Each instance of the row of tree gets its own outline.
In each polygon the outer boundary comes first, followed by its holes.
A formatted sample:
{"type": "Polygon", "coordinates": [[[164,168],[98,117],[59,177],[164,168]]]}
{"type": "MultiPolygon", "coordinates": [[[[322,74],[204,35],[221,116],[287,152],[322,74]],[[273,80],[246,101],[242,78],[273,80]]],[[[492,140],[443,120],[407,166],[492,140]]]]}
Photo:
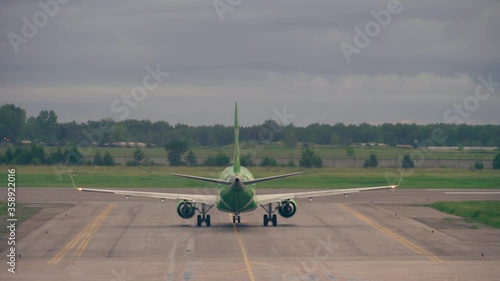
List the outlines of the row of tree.
{"type": "MultiPolygon", "coordinates": [[[[170,166],[180,166],[185,165],[190,166],[194,166],[198,165],[196,156],[194,152],[190,150],[187,142],[178,140],[174,140],[164,147],[167,152],[168,161],[170,166]]],[[[314,167],[322,167],[322,159],[310,148],[303,149],[301,158],[299,162],[300,166],[309,168],[314,167]]],[[[226,154],[220,151],[218,154],[209,156],[200,164],[203,166],[229,166],[231,162],[230,157],[226,154]]],[[[252,154],[248,153],[240,156],[240,165],[249,167],[255,166],[255,163],[252,154]]],[[[259,166],[268,167],[278,166],[277,160],[270,156],[266,156],[260,161],[259,166]]],[[[291,160],[285,166],[294,167],[295,163],[291,160]]]]}
{"type": "Polygon", "coordinates": [[[42,145],[34,144],[29,147],[23,146],[8,146],[4,154],[0,154],[0,164],[31,165],[38,165],[42,164],[47,165],[61,164],[78,165],[82,163],[84,159],[83,155],[76,146],[64,148],[59,147],[55,149],[47,150],[42,145]]]}
{"type": "MultiPolygon", "coordinates": [[[[12,104],[5,104],[0,107],[0,141],[13,143],[17,143],[23,140],[30,140],[36,143],[42,142],[52,145],[70,145],[85,146],[94,143],[101,145],[117,142],[142,142],[162,146],[175,140],[186,140],[190,145],[217,146],[232,144],[234,135],[232,127],[223,125],[199,126],[190,126],[183,124],[172,125],[165,121],[153,122],[149,120],[127,120],[118,122],[108,119],[83,123],[72,122],[64,123],[58,122],[56,113],[52,111],[41,111],[37,117],[31,117],[27,118],[25,110],[12,104]]],[[[353,143],[385,143],[390,145],[403,144],[410,144],[414,146],[500,146],[500,125],[432,124],[424,125],[395,123],[386,123],[379,125],[372,125],[364,123],[357,125],[346,125],[342,123],[330,124],[321,124],[315,123],[305,127],[296,127],[292,124],[284,126],[273,120],[267,120],[262,124],[240,128],[240,138],[242,142],[254,144],[274,142],[281,142],[290,147],[294,147],[299,143],[331,144],[338,145],[349,145],[353,143]]]]}
{"type": "MultiPolygon", "coordinates": [[[[364,169],[365,168],[374,168],[378,166],[378,158],[376,154],[375,153],[371,153],[368,159],[367,158],[363,164],[364,169]]],[[[402,159],[401,162],[401,167],[406,169],[410,169],[415,168],[415,165],[413,159],[410,154],[405,154],[402,159]]]]}

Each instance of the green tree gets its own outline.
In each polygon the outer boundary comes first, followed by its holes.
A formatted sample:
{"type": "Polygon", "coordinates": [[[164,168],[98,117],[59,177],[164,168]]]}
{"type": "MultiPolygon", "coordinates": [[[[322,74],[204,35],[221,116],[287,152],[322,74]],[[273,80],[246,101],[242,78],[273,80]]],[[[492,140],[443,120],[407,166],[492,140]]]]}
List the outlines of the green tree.
{"type": "Polygon", "coordinates": [[[39,136],[39,140],[46,143],[55,144],[56,142],[56,138],[58,130],[57,123],[57,116],[53,110],[48,111],[46,110],[42,110],[36,119],[36,121],[42,133],[39,136]]]}
{"type": "Polygon", "coordinates": [[[170,166],[180,166],[184,164],[182,160],[183,154],[188,151],[188,146],[186,142],[184,141],[178,140],[174,140],[165,146],[165,149],[168,153],[168,159],[170,166]]]}
{"type": "Polygon", "coordinates": [[[97,150],[94,156],[93,163],[94,165],[98,166],[102,166],[103,164],[103,157],[100,151],[98,150],[97,150]]]}
{"type": "Polygon", "coordinates": [[[147,158],[143,163],[143,161],[145,158],[143,149],[137,146],[132,155],[133,159],[132,160],[128,160],[126,163],[127,166],[138,166],[142,164],[147,165],[151,164],[147,158]]]}
{"type": "Polygon", "coordinates": [[[10,144],[7,148],[7,149],[0,162],[8,164],[11,164],[14,159],[15,156],[13,150],[12,152],[12,147],[10,144]]]}
{"type": "Polygon", "coordinates": [[[25,127],[25,131],[24,135],[26,139],[30,140],[34,143],[39,143],[37,142],[41,141],[42,131],[35,117],[29,117],[26,122],[25,127]]]}
{"type": "Polygon", "coordinates": [[[58,149],[52,150],[51,150],[49,154],[50,156],[50,164],[53,164],[64,163],[65,159],[65,155],[61,147],[56,148],[58,149]]]}
{"type": "Polygon", "coordinates": [[[13,104],[5,104],[0,107],[0,141],[6,141],[12,143],[22,140],[22,136],[24,132],[24,128],[26,120],[26,113],[24,109],[17,107],[13,104]]]}
{"type": "Polygon", "coordinates": [[[293,125],[288,125],[288,126],[284,128],[282,140],[284,144],[288,147],[293,148],[297,146],[298,140],[295,134],[293,125]]]}
{"type": "Polygon", "coordinates": [[[366,159],[363,165],[363,167],[367,168],[372,167],[374,167],[373,168],[378,166],[378,159],[375,153],[371,153],[369,159],[366,159]]]}
{"type": "Polygon", "coordinates": [[[49,157],[46,155],[44,147],[40,145],[34,144],[32,144],[30,149],[29,152],[30,163],[35,165],[42,164],[48,164],[49,157]]]}
{"type": "Polygon", "coordinates": [[[190,149],[187,154],[186,157],[186,162],[188,166],[196,166],[197,164],[197,159],[195,153],[190,149]]]}
{"type": "Polygon", "coordinates": [[[65,163],[68,165],[80,165],[83,161],[84,158],[82,154],[78,149],[76,146],[72,146],[65,150],[65,159],[66,157],[65,163]]]}
{"type": "Polygon", "coordinates": [[[225,166],[229,166],[230,162],[230,157],[224,153],[222,152],[220,152],[216,155],[210,155],[203,163],[203,165],[208,166],[217,166],[221,167],[225,166]]]}
{"type": "Polygon", "coordinates": [[[355,155],[355,150],[354,146],[351,145],[351,146],[346,147],[346,152],[349,157],[354,157],[355,155]]]}
{"type": "Polygon", "coordinates": [[[478,160],[477,160],[474,165],[474,168],[478,170],[480,170],[484,169],[484,165],[482,161],[478,160]]]}
{"type": "Polygon", "coordinates": [[[241,155],[240,162],[241,166],[249,167],[254,166],[254,161],[253,157],[251,153],[247,153],[249,154],[241,155]]]}
{"type": "Polygon", "coordinates": [[[402,163],[402,168],[403,168],[407,169],[414,168],[414,162],[411,156],[412,155],[407,154],[403,156],[402,163]]]}
{"type": "Polygon", "coordinates": [[[329,142],[332,144],[340,144],[340,138],[338,134],[336,133],[331,133],[329,138],[329,142]]]}
{"type": "Polygon", "coordinates": [[[300,160],[299,163],[300,166],[307,168],[318,167],[316,168],[322,167],[322,160],[319,155],[316,154],[312,149],[308,148],[307,148],[302,151],[302,155],[300,160]]]}
{"type": "Polygon", "coordinates": [[[135,161],[140,162],[143,160],[144,160],[144,152],[142,148],[138,147],[134,150],[134,152],[132,156],[135,161]]]}
{"type": "Polygon", "coordinates": [[[275,158],[270,156],[265,156],[261,161],[259,164],[259,166],[264,167],[274,167],[278,166],[278,164],[275,158]]]}
{"type": "Polygon", "coordinates": [[[500,169],[500,153],[497,153],[492,162],[492,165],[493,169],[500,169]]]}
{"type": "Polygon", "coordinates": [[[109,151],[106,151],[102,159],[102,165],[107,166],[112,166],[116,165],[115,161],[113,157],[109,151]]]}

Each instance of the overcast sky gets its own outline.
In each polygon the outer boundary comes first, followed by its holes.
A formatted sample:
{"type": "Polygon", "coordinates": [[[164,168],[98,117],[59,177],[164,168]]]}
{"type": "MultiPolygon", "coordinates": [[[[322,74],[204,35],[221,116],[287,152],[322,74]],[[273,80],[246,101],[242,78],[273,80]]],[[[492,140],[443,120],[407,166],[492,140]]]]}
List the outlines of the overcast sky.
{"type": "Polygon", "coordinates": [[[0,104],[13,103],[26,109],[29,116],[37,115],[40,110],[52,109],[59,115],[59,121],[84,121],[104,118],[165,120],[170,123],[205,124],[231,124],[234,101],[239,101],[241,125],[257,124],[272,118],[289,121],[301,126],[316,122],[323,123],[441,122],[500,123],[500,87],[483,87],[478,77],[500,81],[500,0],[401,1],[399,5],[393,1],[358,0],[322,1],[271,0],[265,1],[235,0],[175,1],[171,0],[151,1],[122,0],[118,1],[58,0],[64,4],[54,4],[56,0],[0,0],[0,104]],[[156,81],[150,73],[157,68],[161,71],[156,81]],[[40,3],[53,3],[43,9],[40,3]],[[373,14],[380,15],[377,23],[373,14]]]}

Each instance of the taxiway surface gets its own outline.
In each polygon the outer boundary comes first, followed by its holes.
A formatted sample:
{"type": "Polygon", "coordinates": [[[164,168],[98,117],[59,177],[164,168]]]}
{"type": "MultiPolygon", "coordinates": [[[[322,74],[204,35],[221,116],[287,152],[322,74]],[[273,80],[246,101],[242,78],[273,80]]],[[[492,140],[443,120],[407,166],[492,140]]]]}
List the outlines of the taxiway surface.
{"type": "MultiPolygon", "coordinates": [[[[449,194],[447,190],[388,190],[351,194],[346,200],[342,195],[316,199],[311,203],[307,200],[300,200],[297,214],[291,219],[278,218],[278,227],[262,227],[263,209],[241,215],[242,223],[233,226],[231,216],[212,209],[212,227],[195,227],[195,218],[186,221],[178,217],[175,209],[178,202],[164,202],[148,198],[126,198],[117,195],[79,192],[72,189],[50,188],[20,188],[17,195],[18,201],[44,208],[21,227],[31,230],[22,237],[18,237],[18,262],[15,274],[8,273],[5,261],[0,272],[0,280],[242,280],[337,280],[399,280],[454,280],[500,280],[500,230],[477,224],[468,223],[459,218],[439,212],[424,205],[440,200],[500,200],[500,194],[449,194]]],[[[189,193],[193,189],[162,189],[166,192],[189,193]]],[[[257,190],[262,193],[287,192],[286,190],[257,190]]],[[[6,262],[7,251],[0,254],[6,262]]]]}

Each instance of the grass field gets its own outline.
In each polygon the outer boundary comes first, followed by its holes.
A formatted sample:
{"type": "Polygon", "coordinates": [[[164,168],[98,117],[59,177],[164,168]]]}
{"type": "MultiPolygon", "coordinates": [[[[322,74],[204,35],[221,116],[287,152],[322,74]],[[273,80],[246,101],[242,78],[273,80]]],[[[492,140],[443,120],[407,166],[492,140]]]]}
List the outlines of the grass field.
{"type": "MultiPolygon", "coordinates": [[[[16,213],[17,223],[22,223],[22,222],[27,220],[28,219],[38,211],[38,209],[34,208],[27,207],[21,204],[17,204],[15,208],[16,208],[16,213]]],[[[0,200],[0,237],[3,241],[3,237],[8,231],[7,227],[6,229],[7,223],[7,217],[8,219],[7,208],[8,210],[7,202],[5,201],[0,200]]]]}
{"type": "Polygon", "coordinates": [[[500,228],[500,201],[460,201],[458,202],[437,202],[431,205],[436,209],[446,213],[462,217],[467,220],[475,221],[498,228],[500,228]]]}
{"type": "MultiPolygon", "coordinates": [[[[173,172],[217,178],[222,168],[215,167],[169,167],[165,166],[137,167],[117,166],[111,167],[78,166],[80,167],[72,167],[77,185],[85,187],[132,187],[136,188],[145,187],[192,188],[201,187],[214,187],[213,184],[175,177],[169,174],[173,172]]],[[[387,185],[396,184],[399,178],[397,169],[378,168],[374,169],[333,168],[305,169],[304,174],[296,177],[267,182],[258,185],[258,188],[342,188],[387,185]]],[[[466,188],[489,189],[500,188],[500,170],[474,170],[441,168],[439,169],[416,169],[406,172],[400,188],[466,188]]],[[[67,167],[46,166],[20,166],[16,168],[17,187],[72,187],[67,167]]],[[[251,170],[256,177],[261,177],[298,171],[300,168],[270,168],[252,167],[251,170]]],[[[0,166],[0,178],[6,178],[7,166],[0,166]]]]}
{"type": "MultiPolygon", "coordinates": [[[[302,149],[300,145],[294,148],[290,148],[279,143],[271,143],[255,145],[242,142],[241,149],[242,154],[250,153],[256,157],[272,156],[275,157],[283,157],[300,159],[302,149]]],[[[457,150],[449,151],[433,151],[423,148],[419,148],[419,153],[423,153],[426,159],[455,159],[492,160],[498,151],[461,151],[457,150]]],[[[399,156],[416,151],[418,149],[412,149],[392,147],[373,146],[365,147],[359,146],[355,148],[355,156],[358,158],[368,158],[371,153],[375,153],[379,159],[394,159],[399,156]]],[[[312,148],[323,158],[352,158],[347,155],[346,147],[330,145],[312,145],[312,148]]],[[[197,157],[206,157],[221,152],[232,155],[233,151],[233,144],[225,146],[217,147],[193,147],[193,150],[197,157]]],[[[89,150],[92,157],[97,149],[104,151],[108,150],[115,157],[131,157],[134,151],[134,148],[124,148],[114,147],[104,148],[93,148],[89,150]]],[[[144,148],[145,157],[166,157],[166,151],[160,146],[155,148],[144,148]]],[[[0,147],[0,153],[4,153],[6,147],[0,147]]],[[[55,149],[49,147],[48,149],[55,149]]]]}

